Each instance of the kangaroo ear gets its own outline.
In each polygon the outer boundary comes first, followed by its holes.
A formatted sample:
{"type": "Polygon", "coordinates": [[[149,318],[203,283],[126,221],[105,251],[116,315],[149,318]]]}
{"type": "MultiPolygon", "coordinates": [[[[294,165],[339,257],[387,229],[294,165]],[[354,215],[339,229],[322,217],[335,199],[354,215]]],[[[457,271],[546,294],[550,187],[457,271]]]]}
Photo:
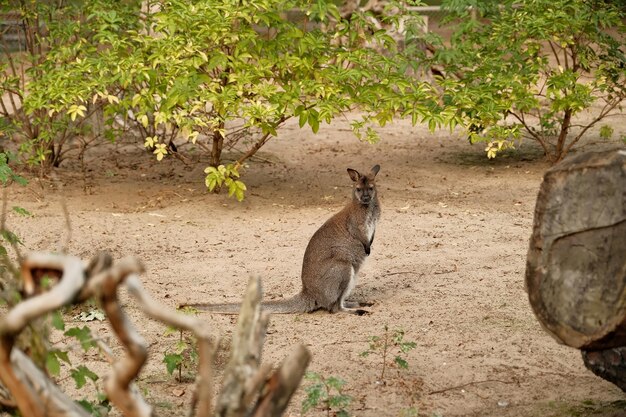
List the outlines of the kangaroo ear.
{"type": "Polygon", "coordinates": [[[370,173],[371,176],[374,177],[376,176],[380,169],[380,167],[377,163],[377,165],[373,166],[370,173]]]}
{"type": "Polygon", "coordinates": [[[347,171],[351,179],[356,182],[357,181],[358,181],[361,176],[356,170],[349,168],[348,167],[347,171]]]}

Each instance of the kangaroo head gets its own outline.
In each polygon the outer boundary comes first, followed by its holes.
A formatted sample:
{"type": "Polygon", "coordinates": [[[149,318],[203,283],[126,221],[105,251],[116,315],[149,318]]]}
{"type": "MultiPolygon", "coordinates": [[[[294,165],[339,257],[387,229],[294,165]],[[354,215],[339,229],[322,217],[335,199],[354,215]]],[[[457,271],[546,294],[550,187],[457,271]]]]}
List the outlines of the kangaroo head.
{"type": "Polygon", "coordinates": [[[375,179],[376,175],[380,169],[380,165],[375,165],[371,170],[369,174],[365,175],[360,174],[359,172],[353,169],[349,168],[347,170],[350,177],[354,182],[353,193],[353,197],[359,204],[367,205],[375,198],[376,194],[375,179]]]}

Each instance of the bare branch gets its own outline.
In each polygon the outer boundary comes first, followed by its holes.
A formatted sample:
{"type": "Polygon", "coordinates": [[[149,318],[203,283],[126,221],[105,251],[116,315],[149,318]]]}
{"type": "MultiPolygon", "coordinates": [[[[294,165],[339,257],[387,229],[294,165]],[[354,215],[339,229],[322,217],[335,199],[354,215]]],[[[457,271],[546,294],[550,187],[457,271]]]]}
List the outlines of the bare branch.
{"type": "Polygon", "coordinates": [[[243,300],[235,334],[233,336],[233,346],[229,363],[225,371],[221,392],[217,400],[216,409],[216,416],[227,417],[244,416],[249,405],[241,401],[249,396],[245,389],[247,381],[255,376],[261,360],[262,347],[269,318],[268,313],[261,313],[261,287],[259,278],[251,277],[248,286],[244,300],[243,300]]]}
{"type": "Polygon", "coordinates": [[[150,317],[161,322],[174,327],[190,331],[197,337],[199,358],[198,369],[198,376],[196,382],[196,391],[194,395],[194,405],[197,411],[195,415],[198,417],[209,417],[211,409],[211,402],[213,394],[212,389],[212,366],[215,350],[215,344],[213,341],[205,322],[195,317],[186,316],[165,308],[154,300],[143,288],[140,281],[137,276],[132,275],[127,278],[126,282],[129,293],[137,300],[142,311],[150,317]]]}
{"type": "Polygon", "coordinates": [[[553,41],[549,41],[548,43],[552,51],[556,61],[557,61],[557,65],[561,66],[561,61],[560,63],[559,55],[556,49],[553,41]]]}
{"type": "Polygon", "coordinates": [[[518,120],[523,125],[526,130],[542,147],[546,155],[549,155],[549,150],[547,147],[547,145],[541,136],[537,133],[534,130],[526,121],[523,113],[519,115],[513,112],[509,113],[518,120]]]}
{"type": "Polygon", "coordinates": [[[267,382],[264,392],[252,414],[253,417],[278,417],[282,415],[301,380],[311,359],[311,354],[303,345],[299,345],[296,349],[283,363],[267,382]]]}
{"type": "Polygon", "coordinates": [[[147,347],[144,340],[135,329],[121,307],[117,295],[117,290],[119,285],[125,277],[123,274],[111,274],[112,268],[104,273],[104,280],[101,290],[100,300],[104,311],[110,322],[111,326],[126,350],[126,355],[112,364],[112,373],[104,379],[104,388],[112,403],[116,405],[126,417],[149,417],[153,415],[153,408],[147,404],[136,388],[131,383],[137,376],[147,359],[147,347]]]}
{"type": "MultiPolygon", "coordinates": [[[[47,377],[38,375],[41,373],[28,358],[20,362],[20,366],[13,367],[13,359],[20,360],[21,351],[13,348],[17,336],[31,321],[72,301],[79,292],[84,282],[84,276],[82,263],[78,258],[37,253],[28,256],[24,261],[22,267],[23,276],[29,276],[31,269],[38,267],[57,269],[63,271],[63,279],[49,291],[26,300],[11,309],[0,321],[0,379],[11,392],[22,414],[35,417],[64,414],[54,414],[58,404],[72,404],[56,386],[52,388],[47,377]],[[49,402],[41,401],[41,395],[51,398],[49,402]],[[46,389],[41,389],[43,384],[46,389]]],[[[67,415],[86,416],[86,413],[79,413],[77,406],[68,405],[63,407],[68,411],[67,415]]]]}

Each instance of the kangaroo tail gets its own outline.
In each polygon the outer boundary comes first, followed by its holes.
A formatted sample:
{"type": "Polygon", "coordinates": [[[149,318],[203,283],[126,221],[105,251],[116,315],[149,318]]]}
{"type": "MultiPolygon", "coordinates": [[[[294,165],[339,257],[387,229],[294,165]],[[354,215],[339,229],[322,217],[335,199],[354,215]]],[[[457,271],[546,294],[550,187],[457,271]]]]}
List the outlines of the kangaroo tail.
{"type": "MultiPolygon", "coordinates": [[[[263,310],[271,313],[278,314],[309,313],[317,309],[315,301],[300,293],[290,298],[281,300],[262,301],[261,305],[263,310]]],[[[218,304],[196,303],[180,304],[178,308],[183,308],[188,307],[203,311],[219,314],[231,314],[235,315],[240,313],[241,303],[226,303],[218,304]]]]}
{"type": "Polygon", "coordinates": [[[301,293],[300,293],[287,299],[281,300],[264,301],[261,303],[263,310],[276,314],[282,314],[305,313],[313,312],[317,309],[315,301],[301,293]]]}
{"type": "Polygon", "coordinates": [[[184,304],[180,304],[178,307],[179,309],[188,308],[220,314],[229,314],[236,315],[240,313],[241,303],[223,303],[219,304],[197,303],[188,303],[184,304]]]}

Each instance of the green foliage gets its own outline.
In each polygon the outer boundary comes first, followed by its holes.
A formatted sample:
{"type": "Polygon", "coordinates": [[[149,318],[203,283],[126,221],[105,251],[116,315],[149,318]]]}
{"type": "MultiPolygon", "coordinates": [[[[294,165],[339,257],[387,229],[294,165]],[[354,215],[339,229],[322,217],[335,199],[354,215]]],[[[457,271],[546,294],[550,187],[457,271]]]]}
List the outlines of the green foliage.
{"type": "Polygon", "coordinates": [[[79,342],[83,350],[87,351],[93,347],[94,348],[97,346],[91,334],[90,330],[86,325],[81,328],[77,327],[73,327],[65,331],[64,335],[75,338],[79,342]]]}
{"type": "Polygon", "coordinates": [[[47,353],[46,362],[46,368],[51,376],[59,376],[61,367],[60,360],[68,364],[72,364],[68,356],[68,352],[54,349],[50,349],[47,353]]]}
{"type": "Polygon", "coordinates": [[[55,329],[63,331],[65,330],[65,323],[63,319],[63,317],[60,311],[56,311],[51,314],[51,324],[55,329]]]}
{"type": "MultiPolygon", "coordinates": [[[[115,83],[114,79],[104,81],[107,74],[104,70],[107,52],[99,40],[111,31],[137,29],[136,21],[140,11],[141,1],[130,1],[25,2],[10,0],[0,4],[0,11],[19,12],[23,34],[29,40],[23,53],[13,53],[5,47],[0,50],[0,93],[7,98],[0,107],[0,115],[3,121],[0,125],[0,136],[4,135],[18,142],[21,153],[28,163],[40,166],[43,174],[53,166],[58,166],[71,150],[84,148],[85,142],[81,138],[105,136],[111,128],[103,132],[94,126],[92,116],[102,111],[102,102],[87,100],[103,87],[115,83]],[[88,59],[102,54],[103,58],[96,64],[88,59]],[[66,106],[58,107],[55,103],[69,100],[73,101],[66,106]]],[[[105,95],[113,101],[118,98],[105,95]]]]}
{"type": "Polygon", "coordinates": [[[600,137],[604,139],[608,139],[611,138],[614,132],[614,130],[611,126],[607,125],[603,125],[600,129],[600,137]]]}
{"type": "Polygon", "coordinates": [[[181,369],[183,362],[183,358],[182,354],[165,354],[164,357],[163,362],[164,362],[166,366],[167,372],[171,375],[173,374],[174,370],[179,369],[181,369]]]}
{"type": "Polygon", "coordinates": [[[344,380],[333,376],[326,378],[319,374],[314,372],[307,372],[304,378],[312,382],[304,388],[306,393],[306,397],[302,402],[302,412],[303,414],[314,408],[321,407],[326,410],[328,416],[334,415],[340,417],[348,417],[349,414],[347,410],[352,400],[350,396],[343,393],[343,388],[346,383],[344,380]]]}
{"type": "MultiPolygon", "coordinates": [[[[6,186],[12,182],[15,182],[21,185],[27,185],[27,180],[20,176],[15,173],[12,169],[9,164],[9,155],[4,152],[0,152],[0,183],[4,186],[6,186]]],[[[16,210],[19,214],[23,214],[18,211],[16,210]]]]}
{"type": "MultiPolygon", "coordinates": [[[[69,355],[69,351],[58,348],[46,348],[45,366],[48,374],[54,377],[60,376],[61,372],[61,361],[70,366],[69,375],[74,381],[77,389],[83,388],[90,379],[94,384],[100,377],[83,364],[73,367],[69,355]]],[[[64,332],[64,335],[72,338],[77,341],[85,352],[97,346],[90,330],[85,326],[81,328],[77,327],[73,327],[64,332]]],[[[50,323],[52,327],[58,330],[65,330],[65,323],[62,315],[60,311],[55,311],[50,316],[50,323]]],[[[89,410],[94,408],[94,415],[104,415],[96,411],[105,406],[106,402],[101,398],[97,404],[84,399],[78,402],[84,407],[89,410]]]]}
{"type": "MultiPolygon", "coordinates": [[[[626,62],[624,46],[624,11],[609,3],[583,0],[529,0],[522,2],[476,2],[472,0],[451,0],[444,3],[459,26],[448,44],[434,40],[436,52],[428,65],[437,65],[445,69],[446,77],[437,79],[445,103],[459,118],[467,128],[470,142],[487,142],[486,152],[490,158],[495,157],[500,151],[512,147],[517,139],[528,138],[539,142],[550,161],[558,163],[589,129],[608,116],[621,113],[620,104],[626,96],[626,62]],[[476,20],[469,18],[468,6],[472,6],[484,19],[476,20]],[[593,111],[593,118],[586,117],[585,110],[593,111]]],[[[603,137],[609,136],[606,128],[600,131],[603,137]]]]}
{"type": "Polygon", "coordinates": [[[411,407],[403,409],[400,412],[400,417],[419,417],[419,415],[418,411],[416,407],[411,407]]]}
{"type": "MultiPolygon", "coordinates": [[[[173,348],[169,352],[165,352],[162,362],[165,364],[168,374],[172,375],[176,369],[178,372],[177,380],[182,383],[183,377],[182,372],[184,368],[189,370],[195,368],[198,362],[198,357],[197,344],[195,338],[189,336],[181,329],[170,327],[165,332],[166,337],[178,331],[179,337],[173,348]]],[[[191,309],[185,309],[179,310],[186,314],[195,314],[197,310],[191,309]]]]}
{"type": "Polygon", "coordinates": [[[86,384],[87,378],[93,381],[93,382],[97,381],[99,377],[93,372],[83,365],[79,365],[78,367],[71,370],[70,373],[76,384],[76,388],[80,389],[86,384]]]}
{"type": "MultiPolygon", "coordinates": [[[[286,120],[296,116],[301,127],[307,126],[314,132],[344,112],[359,109],[363,117],[353,123],[353,133],[363,140],[376,141],[378,136],[373,126],[384,125],[398,116],[411,117],[414,123],[425,122],[433,129],[438,126],[457,123],[455,114],[444,109],[434,88],[409,76],[407,70],[415,66],[413,59],[399,51],[394,39],[374,24],[368,13],[354,12],[348,20],[340,17],[336,2],[319,0],[263,0],[254,2],[203,0],[192,1],[164,0],[152,2],[149,11],[141,11],[142,2],[100,0],[95,2],[79,1],[65,4],[30,2],[14,6],[25,15],[39,14],[50,33],[39,33],[44,49],[43,55],[29,50],[32,62],[22,78],[9,70],[5,92],[17,91],[24,105],[19,118],[6,114],[13,122],[10,127],[21,134],[28,129],[33,132],[22,145],[36,163],[60,163],[64,144],[73,137],[96,135],[112,139],[122,134],[124,129],[133,129],[159,161],[175,152],[171,144],[174,139],[191,142],[208,153],[207,187],[216,192],[226,183],[230,195],[242,200],[246,186],[237,178],[242,164],[269,140],[286,120]],[[90,131],[90,116],[102,112],[106,128],[102,132],[90,131]],[[246,149],[240,157],[224,162],[222,152],[243,145],[246,149]],[[288,19],[295,9],[303,11],[288,19]]],[[[399,2],[395,4],[404,13],[382,17],[383,22],[390,24],[402,17],[407,22],[418,19],[399,2]]]]}
{"type": "Polygon", "coordinates": [[[368,349],[359,355],[365,358],[371,354],[377,353],[382,358],[380,380],[384,382],[386,369],[389,364],[389,359],[393,354],[392,363],[400,369],[408,369],[408,363],[406,359],[406,354],[416,347],[416,343],[411,341],[404,340],[405,332],[401,328],[390,332],[388,326],[384,325],[384,332],[382,336],[371,336],[369,339],[369,345],[368,349]]]}
{"type": "Polygon", "coordinates": [[[228,166],[220,165],[217,167],[207,167],[204,172],[206,173],[205,184],[210,191],[218,190],[225,184],[228,188],[229,197],[235,195],[238,201],[242,201],[244,197],[244,192],[246,188],[245,184],[234,178],[239,178],[239,173],[237,167],[232,164],[226,165],[228,166]]]}
{"type": "Polygon", "coordinates": [[[86,410],[94,417],[104,417],[108,416],[110,411],[112,407],[106,395],[102,393],[97,393],[97,401],[95,402],[88,401],[83,399],[76,402],[80,405],[86,410]]]}

